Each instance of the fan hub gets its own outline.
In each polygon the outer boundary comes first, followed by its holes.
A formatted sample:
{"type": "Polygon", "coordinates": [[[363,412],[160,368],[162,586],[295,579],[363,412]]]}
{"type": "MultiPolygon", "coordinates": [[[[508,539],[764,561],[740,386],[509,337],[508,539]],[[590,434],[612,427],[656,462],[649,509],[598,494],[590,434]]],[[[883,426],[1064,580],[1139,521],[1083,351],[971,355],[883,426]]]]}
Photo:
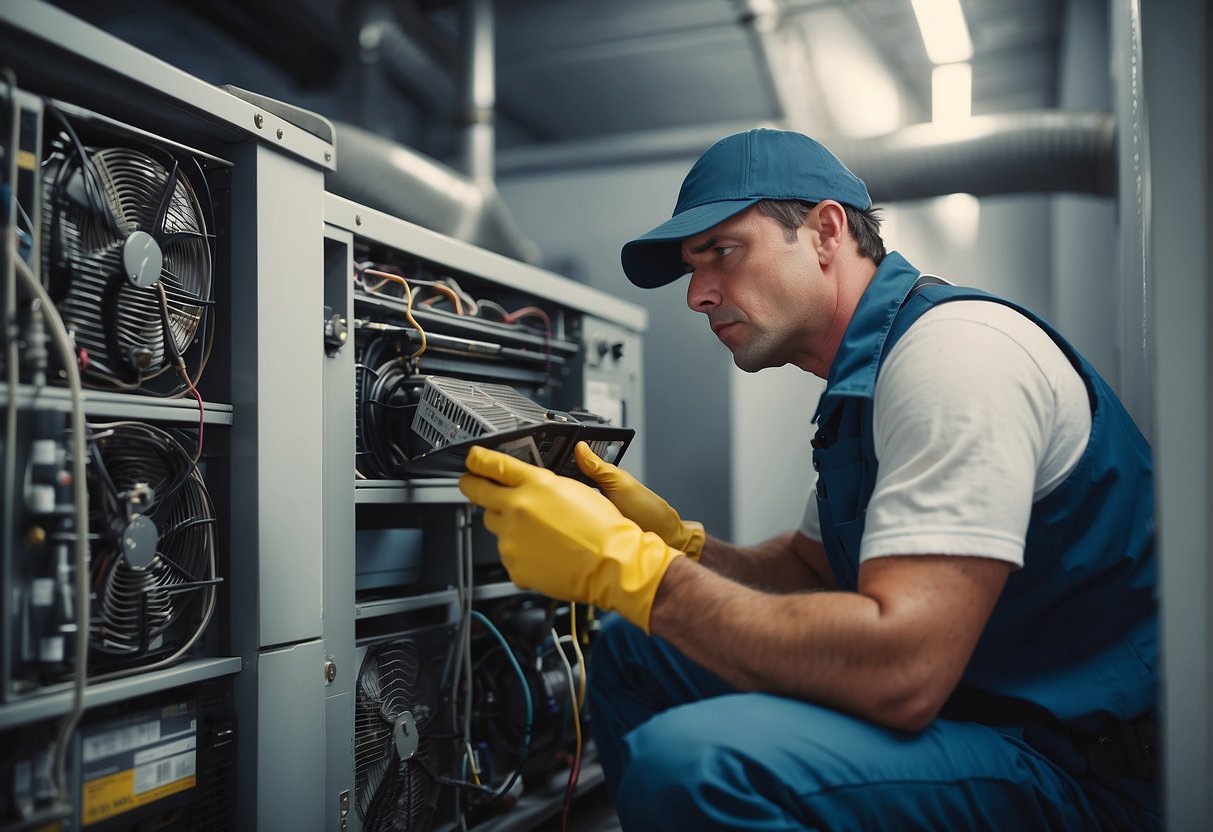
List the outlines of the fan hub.
{"type": "Polygon", "coordinates": [[[159,280],[163,266],[163,254],[159,245],[151,235],[141,230],[134,230],[126,239],[123,245],[123,264],[126,277],[133,285],[143,288],[152,286],[159,280]]]}
{"type": "Polygon", "coordinates": [[[134,513],[119,530],[118,540],[119,548],[128,565],[135,569],[146,569],[155,557],[158,538],[158,531],[156,525],[148,516],[134,513]]]}
{"type": "Polygon", "coordinates": [[[413,715],[410,711],[404,711],[395,720],[393,731],[394,740],[400,761],[410,760],[417,751],[419,743],[419,737],[413,715]]]}

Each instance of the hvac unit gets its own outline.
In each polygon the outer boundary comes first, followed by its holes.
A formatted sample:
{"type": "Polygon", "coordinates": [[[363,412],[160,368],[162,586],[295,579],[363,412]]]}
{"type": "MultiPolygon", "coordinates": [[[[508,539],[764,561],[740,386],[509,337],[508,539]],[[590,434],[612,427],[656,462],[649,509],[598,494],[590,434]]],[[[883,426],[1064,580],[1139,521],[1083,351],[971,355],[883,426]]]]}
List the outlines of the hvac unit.
{"type": "Polygon", "coordinates": [[[91,673],[180,658],[199,640],[209,621],[216,604],[216,518],[211,499],[193,455],[167,431],[135,421],[93,426],[91,435],[90,524],[95,540],[91,555],[90,582],[94,592],[89,635],[91,673]]]}
{"type": "Polygon", "coordinates": [[[80,827],[91,832],[117,832],[121,830],[156,830],[160,832],[224,832],[235,827],[235,777],[237,724],[229,680],[220,680],[109,706],[89,715],[78,731],[77,813],[80,827]]]}
{"type": "Polygon", "coordinates": [[[454,798],[442,803],[449,790],[443,786],[453,780],[457,749],[456,736],[446,676],[446,661],[454,631],[448,626],[418,631],[364,648],[356,681],[354,740],[355,770],[355,809],[364,830],[379,832],[420,832],[449,817],[454,798]]]}
{"type": "Polygon", "coordinates": [[[161,383],[145,392],[171,393],[194,385],[208,355],[203,347],[190,380],[183,358],[199,336],[210,337],[209,308],[213,299],[212,206],[200,152],[183,149],[64,104],[49,104],[46,125],[50,137],[42,164],[42,278],[66,325],[74,335],[84,380],[92,386],[111,389],[144,389],[146,384],[172,368],[181,377],[171,384],[161,383]]]}

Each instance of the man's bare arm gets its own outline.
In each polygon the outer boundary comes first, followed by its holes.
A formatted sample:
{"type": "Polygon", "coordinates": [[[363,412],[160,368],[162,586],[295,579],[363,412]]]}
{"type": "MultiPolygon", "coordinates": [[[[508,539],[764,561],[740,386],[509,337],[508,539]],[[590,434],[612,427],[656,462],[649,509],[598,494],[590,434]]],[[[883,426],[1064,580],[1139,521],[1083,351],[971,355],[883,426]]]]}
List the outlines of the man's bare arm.
{"type": "Polygon", "coordinates": [[[771,691],[829,705],[887,726],[918,731],[934,718],[958,682],[1012,568],[1010,563],[979,557],[916,555],[878,558],[861,565],[858,592],[810,592],[771,595],[740,584],[682,557],[671,563],[657,593],[650,620],[652,632],[668,640],[691,658],[741,689],[771,691]]]}
{"type": "Polygon", "coordinates": [[[795,531],[788,531],[754,546],[745,548],[708,536],[699,562],[717,573],[754,588],[776,593],[785,593],[816,589],[829,589],[835,586],[822,545],[795,531]]]}

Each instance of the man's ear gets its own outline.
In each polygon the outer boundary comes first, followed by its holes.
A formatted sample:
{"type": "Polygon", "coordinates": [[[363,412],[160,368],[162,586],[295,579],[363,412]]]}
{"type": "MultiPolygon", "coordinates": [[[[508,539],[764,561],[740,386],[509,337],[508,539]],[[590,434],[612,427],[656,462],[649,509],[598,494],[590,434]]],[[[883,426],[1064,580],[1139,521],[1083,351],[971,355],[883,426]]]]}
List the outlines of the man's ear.
{"type": "Polygon", "coordinates": [[[846,212],[841,204],[832,200],[824,200],[816,205],[811,213],[814,227],[817,232],[817,253],[822,266],[827,265],[836,255],[849,234],[846,212]]]}

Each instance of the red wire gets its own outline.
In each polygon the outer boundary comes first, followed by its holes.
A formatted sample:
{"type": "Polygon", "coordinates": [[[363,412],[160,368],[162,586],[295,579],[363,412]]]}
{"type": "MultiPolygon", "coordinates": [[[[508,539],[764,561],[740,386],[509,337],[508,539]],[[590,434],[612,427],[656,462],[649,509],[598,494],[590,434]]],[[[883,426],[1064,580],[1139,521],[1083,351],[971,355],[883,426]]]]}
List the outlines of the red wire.
{"type": "Polygon", "coordinates": [[[189,378],[187,373],[179,369],[179,373],[184,380],[190,392],[198,404],[199,412],[199,430],[197,450],[194,460],[195,463],[199,460],[202,454],[203,444],[204,418],[205,416],[204,403],[193,383],[189,378]]]}
{"type": "MultiPolygon", "coordinates": [[[[567,832],[567,823],[573,795],[579,774],[580,764],[581,759],[580,754],[580,748],[575,757],[568,785],[567,784],[562,813],[562,832],[567,832]]],[[[575,714],[574,718],[578,718],[575,714]]]]}
{"type": "Polygon", "coordinates": [[[519,318],[533,316],[541,318],[544,323],[545,345],[545,373],[550,372],[551,356],[551,345],[552,329],[550,319],[544,310],[535,306],[528,306],[506,314],[504,319],[506,323],[516,323],[519,318]]]}

